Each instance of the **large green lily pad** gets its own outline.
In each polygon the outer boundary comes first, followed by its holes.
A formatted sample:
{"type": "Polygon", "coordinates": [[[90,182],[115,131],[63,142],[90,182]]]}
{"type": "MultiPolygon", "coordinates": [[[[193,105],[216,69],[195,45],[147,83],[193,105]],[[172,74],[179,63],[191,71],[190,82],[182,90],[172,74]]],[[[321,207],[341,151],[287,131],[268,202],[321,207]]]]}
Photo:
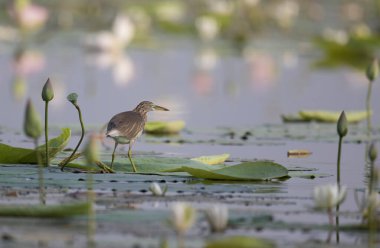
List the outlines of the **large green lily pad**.
{"type": "Polygon", "coordinates": [[[159,135],[160,134],[176,134],[180,132],[185,126],[185,122],[180,120],[176,121],[172,121],[168,122],[156,121],[147,122],[145,125],[144,130],[146,133],[159,135]]]}
{"type": "MultiPolygon", "coordinates": [[[[5,144],[0,144],[0,163],[7,164],[37,164],[37,154],[34,149],[30,149],[10,146],[5,144]]],[[[48,141],[49,151],[49,157],[52,158],[58,153],[64,149],[68,142],[71,136],[71,132],[69,128],[62,128],[62,132],[59,136],[48,141]]],[[[44,157],[42,154],[44,154],[45,144],[39,146],[38,149],[41,156],[41,161],[44,162],[44,157]]]]}
{"type": "MultiPolygon", "coordinates": [[[[312,121],[329,123],[333,123],[337,122],[342,111],[313,110],[300,110],[297,115],[282,115],[282,118],[284,122],[308,122],[312,121]]],[[[347,111],[345,112],[347,120],[350,123],[356,123],[366,119],[367,117],[367,111],[347,111]]],[[[372,114],[371,112],[370,115],[372,114]]]]}
{"type": "MultiPolygon", "coordinates": [[[[229,166],[222,164],[214,165],[210,165],[189,159],[183,158],[147,157],[138,157],[133,159],[137,168],[137,174],[146,174],[177,175],[185,176],[189,174],[194,177],[206,179],[221,180],[234,180],[238,181],[243,180],[268,180],[278,178],[282,178],[288,176],[288,169],[281,165],[270,161],[262,160],[263,161],[246,162],[229,166]]],[[[133,172],[132,167],[128,159],[124,158],[118,158],[115,162],[113,168],[115,171],[124,172],[133,172]]],[[[85,164],[82,164],[83,161],[79,161],[80,164],[69,164],[68,167],[83,169],[88,169],[85,164]]],[[[109,166],[110,162],[108,161],[104,163],[109,166]]]]}
{"type": "Polygon", "coordinates": [[[257,161],[253,162],[246,162],[231,166],[226,166],[222,168],[216,169],[212,166],[205,165],[202,167],[194,167],[184,166],[176,171],[181,171],[186,172],[195,177],[199,178],[219,180],[267,180],[284,177],[288,175],[288,170],[283,166],[279,164],[273,162],[267,161],[257,161]]]}

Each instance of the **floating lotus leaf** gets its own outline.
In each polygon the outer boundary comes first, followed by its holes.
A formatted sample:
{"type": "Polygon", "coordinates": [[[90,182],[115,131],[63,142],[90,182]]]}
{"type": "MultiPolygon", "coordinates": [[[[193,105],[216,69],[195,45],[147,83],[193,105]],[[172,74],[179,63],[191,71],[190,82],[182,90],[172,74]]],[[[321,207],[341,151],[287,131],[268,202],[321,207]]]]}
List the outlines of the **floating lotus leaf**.
{"type": "MultiPolygon", "coordinates": [[[[341,116],[341,111],[335,111],[313,110],[302,110],[298,113],[303,119],[308,121],[327,122],[335,123],[338,121],[340,114],[341,116]]],[[[345,112],[347,119],[348,122],[353,123],[359,122],[366,119],[367,117],[367,111],[348,111],[346,112],[345,112]]]]}
{"type": "Polygon", "coordinates": [[[181,167],[178,171],[186,172],[195,177],[199,178],[219,180],[267,180],[284,177],[288,176],[288,170],[283,166],[279,164],[273,162],[267,161],[256,161],[254,162],[246,162],[235,165],[230,166],[226,166],[222,168],[216,169],[212,169],[215,167],[204,165],[206,166],[196,168],[187,166],[181,167]]]}
{"type": "Polygon", "coordinates": [[[179,121],[175,121],[163,122],[159,121],[151,122],[147,122],[144,129],[146,133],[155,134],[176,134],[183,130],[185,126],[185,122],[180,120],[179,121]]]}
{"type": "Polygon", "coordinates": [[[192,158],[191,160],[200,162],[205,164],[212,165],[221,164],[225,162],[230,156],[230,154],[218,154],[220,155],[203,156],[195,158],[192,158]]]}
{"type": "MultiPolygon", "coordinates": [[[[7,164],[37,164],[37,157],[35,149],[30,149],[10,146],[5,144],[0,144],[0,163],[7,164]]],[[[54,158],[56,154],[63,150],[67,144],[71,136],[71,132],[69,128],[62,128],[62,132],[59,136],[48,141],[49,151],[49,157],[54,158]]],[[[38,147],[38,149],[40,154],[41,160],[44,164],[44,157],[43,155],[45,151],[45,144],[38,147]]]]}

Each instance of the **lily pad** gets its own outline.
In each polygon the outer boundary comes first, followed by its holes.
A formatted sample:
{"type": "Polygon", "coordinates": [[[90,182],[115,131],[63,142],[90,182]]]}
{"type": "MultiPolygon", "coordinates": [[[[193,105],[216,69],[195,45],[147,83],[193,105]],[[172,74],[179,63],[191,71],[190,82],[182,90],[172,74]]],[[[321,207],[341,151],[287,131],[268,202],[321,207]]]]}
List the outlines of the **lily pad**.
{"type": "Polygon", "coordinates": [[[146,133],[155,134],[176,134],[183,130],[185,126],[185,122],[180,120],[176,121],[162,122],[161,121],[149,122],[146,123],[144,129],[146,133]]]}
{"type": "MultiPolygon", "coordinates": [[[[37,164],[37,155],[35,149],[30,149],[10,146],[5,144],[0,144],[0,163],[7,164],[37,164]]],[[[69,128],[62,128],[62,132],[59,136],[48,141],[49,151],[49,157],[52,158],[58,153],[64,149],[68,142],[71,136],[71,132],[69,128]]],[[[44,154],[45,144],[44,144],[38,147],[38,149],[40,154],[44,154]]],[[[41,161],[44,162],[44,156],[41,156],[41,161]]]]}
{"type": "Polygon", "coordinates": [[[275,244],[267,240],[252,237],[240,236],[233,236],[231,237],[223,238],[211,241],[207,243],[205,247],[208,248],[228,248],[232,247],[239,248],[271,248],[276,247],[275,244]]]}
{"type": "Polygon", "coordinates": [[[283,166],[279,164],[273,162],[267,161],[256,161],[254,162],[246,162],[231,166],[227,166],[223,168],[217,169],[213,169],[213,167],[208,167],[204,166],[203,168],[197,168],[186,166],[180,168],[181,171],[186,172],[195,177],[199,178],[219,180],[267,180],[284,177],[288,176],[288,170],[283,166]]]}
{"type": "Polygon", "coordinates": [[[191,160],[200,162],[205,164],[212,165],[221,164],[225,162],[230,156],[230,154],[218,154],[220,155],[203,156],[195,158],[192,158],[191,160]]]}
{"type": "Polygon", "coordinates": [[[82,215],[87,214],[90,206],[90,204],[86,202],[82,202],[78,203],[68,204],[48,206],[44,205],[24,205],[26,206],[18,205],[12,205],[0,206],[0,216],[13,217],[26,217],[49,218],[63,218],[78,215],[82,215]]]}
{"type": "MultiPolygon", "coordinates": [[[[313,110],[303,110],[299,112],[299,114],[303,119],[310,121],[325,122],[329,122],[333,123],[337,122],[341,113],[341,111],[335,111],[313,110]]],[[[344,113],[346,113],[346,117],[348,122],[353,123],[359,122],[366,119],[367,117],[367,111],[348,111],[344,113]]]]}

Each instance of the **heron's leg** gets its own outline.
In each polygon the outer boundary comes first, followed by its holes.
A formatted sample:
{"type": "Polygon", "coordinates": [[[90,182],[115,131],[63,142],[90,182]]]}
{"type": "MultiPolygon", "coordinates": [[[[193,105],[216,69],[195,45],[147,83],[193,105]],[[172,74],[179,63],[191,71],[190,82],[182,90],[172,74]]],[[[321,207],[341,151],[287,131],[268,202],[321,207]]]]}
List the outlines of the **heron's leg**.
{"type": "Polygon", "coordinates": [[[111,167],[112,170],[113,168],[113,164],[115,156],[115,151],[118,145],[118,142],[115,141],[115,144],[114,149],[112,155],[112,159],[111,164],[110,168],[111,167]]]}
{"type": "Polygon", "coordinates": [[[132,154],[131,149],[133,144],[133,140],[132,142],[131,140],[129,144],[128,157],[132,165],[134,173],[135,172],[137,172],[136,166],[135,165],[132,159],[132,154]]]}

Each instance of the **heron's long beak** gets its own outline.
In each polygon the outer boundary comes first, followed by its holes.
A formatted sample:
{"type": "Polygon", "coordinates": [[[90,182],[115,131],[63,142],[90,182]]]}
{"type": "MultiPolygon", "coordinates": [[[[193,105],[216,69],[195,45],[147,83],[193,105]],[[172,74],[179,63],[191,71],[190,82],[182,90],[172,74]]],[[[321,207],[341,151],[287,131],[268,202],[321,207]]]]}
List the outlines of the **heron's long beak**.
{"type": "Polygon", "coordinates": [[[169,111],[169,109],[156,105],[154,105],[153,108],[154,110],[159,111],[169,111]]]}

